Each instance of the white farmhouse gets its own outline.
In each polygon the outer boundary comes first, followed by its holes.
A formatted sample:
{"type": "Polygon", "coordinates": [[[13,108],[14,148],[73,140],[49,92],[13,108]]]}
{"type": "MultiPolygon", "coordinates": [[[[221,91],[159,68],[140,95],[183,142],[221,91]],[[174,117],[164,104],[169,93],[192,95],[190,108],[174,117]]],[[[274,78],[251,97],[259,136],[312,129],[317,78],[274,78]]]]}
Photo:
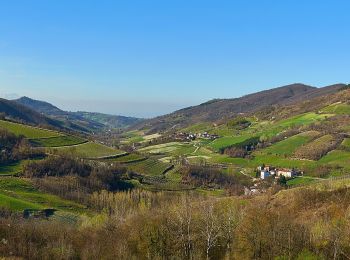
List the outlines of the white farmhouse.
{"type": "Polygon", "coordinates": [[[287,178],[291,178],[296,176],[297,174],[297,172],[293,169],[278,169],[277,171],[277,175],[278,177],[283,176],[287,178]]]}

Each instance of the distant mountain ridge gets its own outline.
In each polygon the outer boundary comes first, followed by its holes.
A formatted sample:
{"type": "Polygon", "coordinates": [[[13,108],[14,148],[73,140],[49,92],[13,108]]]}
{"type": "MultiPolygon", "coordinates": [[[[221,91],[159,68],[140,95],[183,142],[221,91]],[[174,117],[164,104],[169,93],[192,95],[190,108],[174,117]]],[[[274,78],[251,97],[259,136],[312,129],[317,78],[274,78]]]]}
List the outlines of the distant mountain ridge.
{"type": "Polygon", "coordinates": [[[147,129],[151,133],[153,132],[166,131],[170,129],[182,128],[200,122],[215,122],[233,117],[241,113],[248,113],[255,112],[272,105],[284,105],[293,104],[293,102],[299,102],[337,92],[342,88],[346,86],[346,84],[336,84],[320,88],[298,83],[293,84],[267,90],[262,91],[255,93],[246,95],[239,98],[223,99],[217,99],[206,102],[199,105],[185,108],[166,115],[143,121],[135,126],[135,128],[142,129],[147,129]]]}
{"type": "Polygon", "coordinates": [[[72,112],[64,111],[53,105],[47,102],[38,100],[32,99],[28,97],[22,97],[13,101],[17,103],[28,107],[37,112],[60,121],[65,122],[66,125],[74,130],[79,130],[85,132],[97,131],[106,128],[124,128],[128,127],[143,120],[141,119],[132,117],[128,117],[115,115],[111,115],[99,113],[89,112],[72,112]]]}
{"type": "Polygon", "coordinates": [[[62,122],[48,117],[26,106],[13,101],[0,98],[0,113],[2,113],[5,118],[33,125],[38,125],[50,127],[55,128],[62,128],[62,122]]]}
{"type": "Polygon", "coordinates": [[[138,118],[87,112],[70,112],[64,111],[53,105],[47,102],[24,97],[11,101],[3,99],[0,103],[0,112],[3,112],[12,118],[16,118],[31,124],[42,124],[89,133],[102,130],[107,128],[140,129],[145,130],[151,133],[180,129],[201,122],[207,122],[214,123],[227,120],[239,114],[253,113],[264,109],[268,107],[282,105],[288,105],[335,93],[348,85],[344,84],[336,84],[320,88],[298,83],[280,87],[262,91],[237,98],[223,99],[214,99],[196,106],[184,108],[169,114],[146,120],[138,118]]]}
{"type": "Polygon", "coordinates": [[[60,114],[64,113],[64,111],[49,103],[44,101],[35,100],[25,96],[22,97],[14,100],[14,101],[30,108],[40,113],[51,115],[60,114]]]}

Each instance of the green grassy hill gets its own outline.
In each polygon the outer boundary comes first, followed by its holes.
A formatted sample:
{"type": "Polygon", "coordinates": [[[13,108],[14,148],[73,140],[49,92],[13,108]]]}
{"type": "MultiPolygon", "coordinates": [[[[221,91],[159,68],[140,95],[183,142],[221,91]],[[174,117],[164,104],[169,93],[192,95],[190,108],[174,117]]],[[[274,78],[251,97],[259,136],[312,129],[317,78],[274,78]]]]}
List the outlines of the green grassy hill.
{"type": "Polygon", "coordinates": [[[33,186],[29,180],[10,177],[2,177],[0,180],[0,207],[5,207],[11,209],[15,211],[21,211],[25,209],[36,209],[36,210],[48,208],[54,208],[60,211],[64,211],[74,213],[84,212],[85,207],[76,203],[66,200],[62,199],[57,196],[42,192],[38,190],[33,186]]]}
{"type": "Polygon", "coordinates": [[[109,157],[117,156],[125,153],[125,152],[106,146],[105,145],[93,142],[85,142],[87,143],[77,144],[79,145],[68,146],[53,148],[53,151],[57,151],[62,153],[69,153],[77,156],[83,158],[88,158],[95,159],[109,157]]]}
{"type": "Polygon", "coordinates": [[[332,94],[326,97],[318,97],[307,101],[274,108],[272,112],[267,113],[270,117],[260,115],[260,112],[248,114],[247,119],[251,124],[244,129],[230,128],[227,120],[217,124],[202,122],[179,130],[179,132],[198,133],[206,131],[212,134],[216,134],[221,137],[212,141],[200,139],[188,143],[182,142],[172,142],[142,147],[139,152],[160,155],[165,162],[183,156],[191,163],[217,163],[231,165],[245,170],[253,175],[256,167],[262,164],[267,164],[279,167],[296,168],[304,171],[306,175],[318,176],[322,173],[322,177],[346,174],[350,165],[350,140],[345,137],[350,136],[350,110],[346,100],[350,98],[350,92],[346,90],[332,94]],[[253,139],[259,140],[260,144],[244,158],[231,157],[226,154],[221,154],[225,147],[243,147],[253,139]]]}
{"type": "Polygon", "coordinates": [[[49,130],[41,128],[26,125],[12,122],[8,121],[0,120],[0,127],[8,130],[8,131],[13,133],[17,135],[22,135],[29,139],[46,138],[62,136],[62,134],[56,131],[49,130]]]}

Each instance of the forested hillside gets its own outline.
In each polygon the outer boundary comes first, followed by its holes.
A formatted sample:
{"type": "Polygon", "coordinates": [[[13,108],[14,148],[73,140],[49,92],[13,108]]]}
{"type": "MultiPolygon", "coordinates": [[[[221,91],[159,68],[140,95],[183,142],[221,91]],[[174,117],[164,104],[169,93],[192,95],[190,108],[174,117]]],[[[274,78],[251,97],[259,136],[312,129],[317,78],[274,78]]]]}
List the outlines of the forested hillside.
{"type": "Polygon", "coordinates": [[[321,88],[317,88],[298,83],[268,90],[244,96],[239,98],[229,99],[217,99],[195,106],[182,109],[167,115],[162,116],[142,122],[133,128],[145,129],[154,132],[165,131],[184,128],[192,124],[207,122],[214,123],[221,122],[242,113],[252,113],[260,111],[262,109],[277,105],[286,105],[300,102],[334,93],[347,85],[343,84],[337,84],[321,88]]]}

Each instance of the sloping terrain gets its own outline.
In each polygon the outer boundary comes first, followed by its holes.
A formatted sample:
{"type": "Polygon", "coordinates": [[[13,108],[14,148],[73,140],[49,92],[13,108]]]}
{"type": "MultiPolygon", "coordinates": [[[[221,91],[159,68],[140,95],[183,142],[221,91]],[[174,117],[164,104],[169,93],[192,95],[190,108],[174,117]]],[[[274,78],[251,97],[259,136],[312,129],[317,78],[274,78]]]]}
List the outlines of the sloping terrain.
{"type": "Polygon", "coordinates": [[[60,121],[49,118],[30,108],[16,102],[4,99],[0,99],[0,113],[1,113],[6,117],[10,119],[23,122],[28,124],[35,125],[40,125],[53,127],[58,128],[62,128],[61,123],[60,121]]]}
{"type": "Polygon", "coordinates": [[[128,127],[139,122],[143,120],[141,119],[132,117],[128,117],[115,115],[111,115],[99,113],[89,112],[70,112],[64,111],[51,104],[47,102],[36,100],[27,97],[23,97],[13,101],[28,107],[40,113],[58,120],[62,121],[69,128],[85,132],[94,131],[100,130],[107,127],[112,128],[123,128],[128,127]]]}
{"type": "Polygon", "coordinates": [[[135,127],[141,129],[148,129],[152,132],[158,132],[173,129],[180,129],[188,126],[192,124],[207,122],[215,123],[217,122],[224,121],[240,113],[249,113],[256,112],[264,108],[275,105],[287,105],[314,98],[334,93],[345,86],[344,84],[338,84],[320,88],[318,88],[298,83],[268,90],[244,96],[239,98],[229,99],[216,99],[196,106],[190,107],[176,111],[170,114],[151,119],[136,125],[135,127]]]}
{"type": "MultiPolygon", "coordinates": [[[[240,116],[249,123],[249,127],[239,128],[233,127],[229,120],[223,121],[216,125],[201,122],[197,124],[193,124],[189,127],[177,130],[178,132],[207,133],[218,135],[218,139],[210,140],[200,137],[193,141],[176,141],[170,138],[168,142],[163,142],[151,144],[139,143],[139,151],[150,155],[157,154],[162,161],[169,162],[183,161],[192,164],[219,164],[223,167],[233,167],[255,176],[255,169],[262,164],[285,168],[294,168],[304,171],[305,178],[292,182],[298,184],[322,178],[346,175],[350,168],[349,160],[350,112],[350,89],[340,90],[340,85],[323,88],[320,92],[331,94],[308,93],[309,97],[314,97],[307,100],[302,100],[283,105],[275,105],[269,112],[263,113],[259,111],[240,116]],[[250,151],[246,151],[247,147],[253,147],[250,151]]],[[[163,133],[162,139],[166,139],[167,133],[163,133]]]]}

